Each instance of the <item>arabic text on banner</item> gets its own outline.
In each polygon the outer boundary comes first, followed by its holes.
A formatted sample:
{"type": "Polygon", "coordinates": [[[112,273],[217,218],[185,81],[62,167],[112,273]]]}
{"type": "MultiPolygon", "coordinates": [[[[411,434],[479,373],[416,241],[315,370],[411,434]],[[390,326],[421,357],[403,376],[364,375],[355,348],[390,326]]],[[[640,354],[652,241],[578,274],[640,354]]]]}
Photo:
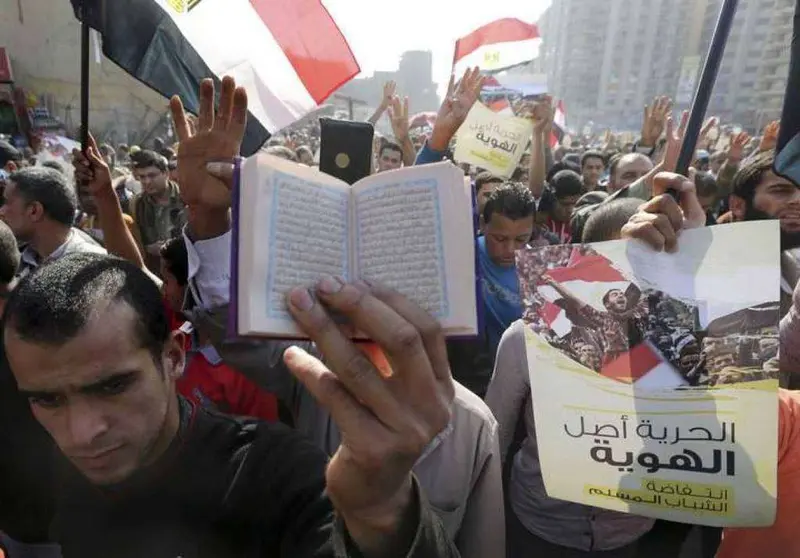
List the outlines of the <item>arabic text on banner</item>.
{"type": "Polygon", "coordinates": [[[532,133],[532,123],[527,119],[511,116],[499,115],[480,103],[476,103],[471,110],[457,135],[454,157],[457,162],[473,164],[500,176],[508,177],[512,175],[524,153],[532,133]]]}
{"type": "Polygon", "coordinates": [[[549,497],[650,517],[711,526],[771,526],[776,507],[778,426],[777,381],[779,258],[778,222],[761,221],[682,232],[678,254],[656,254],[637,242],[615,241],[588,246],[533,248],[518,253],[517,264],[525,308],[527,356],[538,445],[544,483],[549,497]]]}

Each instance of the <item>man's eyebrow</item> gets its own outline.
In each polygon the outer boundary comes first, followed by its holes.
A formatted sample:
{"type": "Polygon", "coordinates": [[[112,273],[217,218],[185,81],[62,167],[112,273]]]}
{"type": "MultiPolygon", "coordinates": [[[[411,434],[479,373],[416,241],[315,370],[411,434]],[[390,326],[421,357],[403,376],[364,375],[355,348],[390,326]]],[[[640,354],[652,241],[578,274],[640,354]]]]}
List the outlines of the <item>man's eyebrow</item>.
{"type": "MultiPolygon", "coordinates": [[[[112,384],[122,381],[127,381],[132,379],[138,373],[133,370],[129,370],[116,373],[108,377],[103,378],[95,382],[81,386],[77,390],[84,393],[90,393],[102,390],[112,384]]],[[[35,389],[29,390],[19,389],[19,394],[27,398],[51,397],[57,395],[63,395],[64,389],[35,389]]]]}
{"type": "Polygon", "coordinates": [[[128,382],[133,379],[137,372],[133,370],[128,370],[116,373],[97,381],[80,387],[78,391],[85,393],[91,393],[103,390],[113,384],[120,382],[128,382]]]}

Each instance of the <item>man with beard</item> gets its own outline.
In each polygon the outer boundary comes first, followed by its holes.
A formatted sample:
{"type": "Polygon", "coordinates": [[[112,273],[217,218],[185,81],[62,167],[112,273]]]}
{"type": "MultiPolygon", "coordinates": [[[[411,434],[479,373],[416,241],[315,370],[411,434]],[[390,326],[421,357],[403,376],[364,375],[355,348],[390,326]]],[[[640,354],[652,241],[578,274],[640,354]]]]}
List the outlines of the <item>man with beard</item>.
{"type": "Polygon", "coordinates": [[[730,207],[735,221],[746,221],[768,219],[780,219],[781,249],[785,253],[782,262],[781,315],[785,315],[791,304],[791,298],[797,274],[795,269],[800,256],[800,188],[789,180],[779,176],[773,172],[774,151],[765,151],[746,161],[734,177],[730,199],[730,207]]]}

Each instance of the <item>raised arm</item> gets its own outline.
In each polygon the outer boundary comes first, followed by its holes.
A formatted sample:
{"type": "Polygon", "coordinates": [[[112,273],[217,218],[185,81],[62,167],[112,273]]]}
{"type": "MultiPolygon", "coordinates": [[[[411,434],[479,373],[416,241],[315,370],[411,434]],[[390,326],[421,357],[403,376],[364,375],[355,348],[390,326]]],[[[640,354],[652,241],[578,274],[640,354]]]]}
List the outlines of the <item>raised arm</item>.
{"type": "Polygon", "coordinates": [[[549,139],[549,135],[554,117],[554,109],[551,97],[545,96],[541,101],[532,106],[530,111],[524,114],[533,121],[533,131],[532,135],[529,180],[529,188],[535,199],[540,199],[544,190],[547,169],[546,152],[549,139]]]}
{"type": "Polygon", "coordinates": [[[478,67],[471,69],[467,69],[461,80],[456,84],[452,74],[445,97],[441,105],[430,137],[418,154],[415,163],[416,165],[425,164],[441,161],[452,139],[465,120],[469,112],[479,97],[483,82],[483,77],[480,73],[478,67]]]}
{"type": "Polygon", "coordinates": [[[389,107],[392,97],[395,95],[396,85],[395,81],[389,81],[384,84],[383,91],[383,96],[379,105],[367,121],[374,125],[377,123],[389,107]]]}
{"type": "Polygon", "coordinates": [[[397,96],[393,96],[391,100],[389,110],[392,128],[397,143],[402,147],[403,153],[403,164],[406,166],[413,166],[416,158],[416,155],[413,143],[410,138],[409,127],[408,97],[404,97],[403,101],[397,96]]]}
{"type": "Polygon", "coordinates": [[[129,261],[145,270],[145,263],[134,236],[125,222],[121,205],[112,184],[110,169],[100,154],[93,136],[89,134],[89,146],[85,154],[79,150],[73,150],[73,163],[75,170],[76,183],[88,189],[95,202],[106,248],[109,253],[129,261]]]}

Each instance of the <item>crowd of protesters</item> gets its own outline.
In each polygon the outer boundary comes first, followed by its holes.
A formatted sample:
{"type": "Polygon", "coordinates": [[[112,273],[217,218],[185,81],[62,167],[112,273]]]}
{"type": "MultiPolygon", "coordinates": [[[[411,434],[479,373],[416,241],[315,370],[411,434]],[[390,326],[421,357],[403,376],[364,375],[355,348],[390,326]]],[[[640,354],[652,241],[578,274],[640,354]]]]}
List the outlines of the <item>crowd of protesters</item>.
{"type": "MultiPolygon", "coordinates": [[[[800,343],[800,294],[794,291],[800,196],[797,186],[771,172],[779,123],[770,123],[757,139],[710,118],[700,135],[689,178],[674,174],[687,116],[673,114],[671,100],[659,96],[645,111],[639,139],[620,146],[613,133],[552,144],[553,100],[545,96],[515,102],[514,110],[534,123],[528,151],[510,178],[461,164],[473,182],[478,226],[476,244],[483,329],[476,339],[444,340],[433,319],[409,301],[383,288],[324,278],[309,292],[304,285],[287,294],[287,306],[311,341],[227,340],[231,245],[231,159],[239,154],[247,108],[246,93],[226,78],[215,115],[211,81],[202,84],[200,116],[186,116],[178,98],[171,102],[177,144],[156,141],[149,147],[89,143],[87,151],[72,153],[72,167],[41,161],[0,141],[0,167],[4,172],[0,230],[0,300],[4,314],[4,358],[0,389],[0,431],[5,455],[0,461],[0,540],[9,556],[372,556],[563,557],[800,557],[794,526],[800,514],[800,396],[786,388],[780,391],[778,515],[772,528],[723,530],[667,522],[549,498],[540,469],[524,339],[523,307],[515,266],[515,251],[526,246],[565,246],[553,256],[563,260],[571,245],[634,237],[659,250],[675,250],[682,229],[761,219],[779,219],[784,257],[780,377],[782,388],[800,387],[796,350],[800,343]],[[341,335],[330,314],[347,317],[379,345],[396,375],[385,382],[365,353],[341,335]]],[[[375,173],[452,158],[456,133],[479,96],[483,77],[472,69],[450,86],[434,122],[427,129],[410,128],[407,107],[389,82],[371,123],[389,114],[393,137],[376,137],[372,156],[375,173]]],[[[320,131],[318,123],[304,123],[270,138],[264,151],[309,166],[319,165],[320,131]]],[[[748,344],[736,338],[736,354],[776,359],[777,343],[748,344]]],[[[597,354],[573,345],[577,358],[596,365],[597,354]]],[[[684,353],[670,341],[670,360],[680,364],[684,353]]],[[[676,321],[690,322],[691,311],[676,313],[676,321]]],[[[655,344],[664,335],[650,327],[655,344]]]]}

